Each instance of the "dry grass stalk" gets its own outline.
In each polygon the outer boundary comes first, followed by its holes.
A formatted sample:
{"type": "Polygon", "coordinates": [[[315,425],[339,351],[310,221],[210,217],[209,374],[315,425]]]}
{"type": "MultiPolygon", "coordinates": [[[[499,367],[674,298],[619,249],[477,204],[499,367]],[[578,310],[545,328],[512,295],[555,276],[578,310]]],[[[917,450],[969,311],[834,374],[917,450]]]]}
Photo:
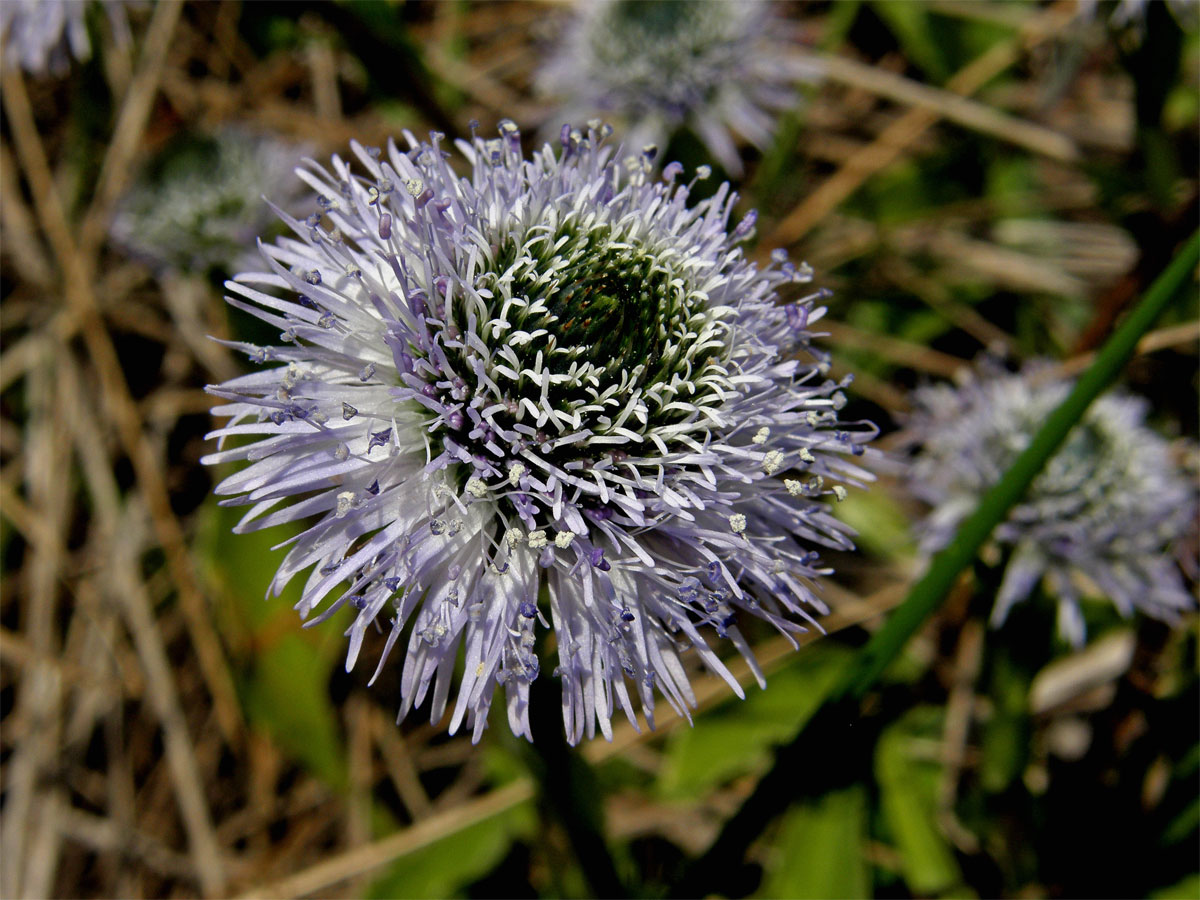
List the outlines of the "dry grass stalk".
{"type": "MultiPolygon", "coordinates": [[[[820,221],[854,193],[863,182],[896,160],[914,141],[939,120],[939,114],[923,106],[910,110],[885,129],[874,142],[847,160],[840,169],[775,226],[764,242],[770,247],[791,245],[805,235],[820,221]]],[[[1026,23],[1017,37],[996,44],[949,79],[946,85],[947,90],[956,95],[969,96],[1017,60],[1021,54],[1054,34],[1073,18],[1075,3],[1071,0],[1059,0],[1055,4],[1026,23]]]]}

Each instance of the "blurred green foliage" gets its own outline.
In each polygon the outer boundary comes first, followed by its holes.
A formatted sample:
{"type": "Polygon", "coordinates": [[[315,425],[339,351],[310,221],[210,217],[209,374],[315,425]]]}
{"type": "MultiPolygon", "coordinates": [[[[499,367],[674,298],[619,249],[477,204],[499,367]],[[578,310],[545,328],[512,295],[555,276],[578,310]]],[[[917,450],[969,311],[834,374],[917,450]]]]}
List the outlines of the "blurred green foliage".
{"type": "MultiPolygon", "coordinates": [[[[501,814],[463,828],[391,864],[385,874],[374,881],[363,895],[368,900],[385,900],[396,897],[417,898],[437,898],[462,896],[465,888],[491,871],[502,859],[516,841],[529,839],[535,835],[537,821],[532,804],[527,803],[501,814]]],[[[379,830],[385,834],[394,829],[395,823],[388,823],[379,830]]]]}
{"type": "Polygon", "coordinates": [[[327,628],[301,631],[290,608],[300,599],[300,582],[294,582],[277,598],[266,599],[282,551],[275,547],[286,538],[283,529],[234,534],[232,529],[243,513],[237,508],[206,506],[201,515],[197,541],[198,558],[208,563],[208,577],[222,603],[218,610],[230,635],[238,634],[254,651],[246,655],[248,667],[239,674],[238,684],[248,721],[271,737],[280,749],[299,762],[337,791],[349,785],[341,732],[328,690],[330,675],[346,650],[337,623],[346,621],[346,615],[335,616],[327,628]],[[282,617],[287,626],[278,627],[282,617]]]}
{"type": "Polygon", "coordinates": [[[869,796],[865,784],[829,792],[810,805],[796,805],[781,818],[765,865],[766,871],[758,895],[764,897],[827,898],[871,897],[872,889],[871,867],[868,857],[869,825],[869,796]]]}
{"type": "Polygon", "coordinates": [[[879,787],[883,826],[898,852],[904,881],[915,895],[936,895],[946,893],[962,896],[961,873],[937,819],[942,768],[938,759],[940,733],[944,725],[944,712],[941,708],[925,706],[912,709],[883,732],[876,749],[875,774],[879,787]]]}
{"type": "Polygon", "coordinates": [[[705,795],[710,791],[736,777],[759,770],[769,761],[771,748],[798,730],[817,708],[852,655],[846,648],[833,644],[818,644],[808,648],[793,664],[771,676],[766,691],[751,686],[744,701],[731,699],[698,719],[692,728],[676,730],[666,741],[664,757],[658,780],[658,790],[665,799],[683,803],[705,795]]]}

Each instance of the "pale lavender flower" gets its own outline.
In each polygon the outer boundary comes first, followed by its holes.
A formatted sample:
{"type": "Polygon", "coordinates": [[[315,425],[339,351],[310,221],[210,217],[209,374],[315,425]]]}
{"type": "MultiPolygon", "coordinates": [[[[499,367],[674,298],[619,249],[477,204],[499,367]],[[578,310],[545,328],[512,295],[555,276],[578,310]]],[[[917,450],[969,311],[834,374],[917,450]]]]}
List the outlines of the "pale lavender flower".
{"type": "MultiPolygon", "coordinates": [[[[61,74],[66,71],[72,58],[82,61],[91,57],[91,46],[85,21],[88,5],[87,0],[0,0],[0,45],[6,66],[18,66],[33,75],[61,74]]],[[[123,0],[103,0],[103,6],[118,42],[128,42],[129,34],[123,0]]]]}
{"type": "MultiPolygon", "coordinates": [[[[1098,398],[996,532],[993,539],[1010,554],[992,613],[993,625],[1002,624],[1013,605],[1026,599],[1042,581],[1057,602],[1059,632],[1077,647],[1086,639],[1080,597],[1105,595],[1125,617],[1138,610],[1171,623],[1194,604],[1167,549],[1186,532],[1195,510],[1195,491],[1172,458],[1168,443],[1145,425],[1146,402],[1114,390],[1098,398]]],[[[1051,412],[1064,400],[1072,384],[1050,376],[1048,363],[1035,363],[1019,374],[985,370],[971,376],[960,386],[939,385],[918,389],[911,433],[924,444],[911,469],[914,492],[935,507],[924,524],[923,548],[931,553],[947,544],[987,490],[997,482],[1051,412]]]]}
{"type": "MultiPolygon", "coordinates": [[[[1108,24],[1115,30],[1126,28],[1132,29],[1138,44],[1144,38],[1147,10],[1151,0],[1118,0],[1109,6],[1108,24]]],[[[1196,30],[1200,16],[1200,4],[1195,0],[1155,0],[1164,3],[1182,29],[1189,32],[1196,30]]],[[[1077,16],[1084,21],[1094,21],[1101,6],[1098,0],[1079,0],[1077,16]]]]}
{"type": "Polygon", "coordinates": [[[294,168],[308,152],[307,148],[237,126],[227,126],[212,134],[182,135],[147,163],[139,177],[120,202],[110,226],[110,238],[129,255],[159,270],[205,273],[214,266],[227,275],[258,263],[258,255],[251,250],[257,237],[278,220],[263,195],[290,210],[306,190],[294,176],[294,168]]]}
{"type": "Polygon", "coordinates": [[[615,162],[600,133],[564,130],[560,147],[523,157],[515,124],[503,122],[499,139],[456,142],[471,174],[455,175],[439,135],[384,152],[351,145],[362,176],[336,155],[329,171],[313,162],[298,172],[315,192],[318,209],[304,222],[283,216],[296,235],[262,247],[272,271],[231,280],[229,302],[281,329],[281,347],[234,345],[268,367],[209,390],[231,402],[213,412],[232,421],[212,435],[236,444],[206,457],[205,463],[250,462],[216,489],[250,508],[237,531],[305,520],[270,588],[276,594],[301,571],[309,570],[298,609],[321,620],[343,606],[355,609],[347,666],[353,666],[367,630],[381,622],[388,632],[384,654],[404,642],[401,716],[428,698],[434,723],[451,708],[450,732],[465,724],[480,738],[497,685],[503,687],[511,730],[529,738],[528,686],[540,674],[534,634],[553,627],[567,738],[611,734],[611,716],[618,705],[636,726],[636,700],[652,727],[656,690],[683,715],[696,703],[680,655],[690,651],[741,695],[740,688],[704,636],[727,637],[763,680],[737,623],[758,616],[790,636],[817,610],[818,547],[850,548],[848,533],[821,501],[868,477],[855,463],[874,427],[838,425],[842,386],[826,378],[827,357],[809,344],[813,324],[824,312],[810,296],[779,303],[812,275],[780,256],[760,270],[736,246],[751,230],[753,215],[726,231],[735,198],[727,186],[690,208],[678,163],[653,180],[644,156],[615,162]],[[463,672],[453,703],[449,695],[460,658],[463,672]]]}
{"type": "Polygon", "coordinates": [[[677,130],[689,127],[703,141],[714,158],[732,175],[741,175],[742,166],[733,132],[761,149],[770,142],[776,114],[797,104],[796,82],[816,79],[820,69],[798,48],[790,24],[772,15],[771,5],[760,0],[713,2],[706,0],[587,0],[578,4],[556,49],[536,75],[541,92],[561,98],[562,106],[549,124],[555,128],[563,121],[581,121],[597,115],[619,122],[626,132],[626,146],[664,145],[677,130]]]}

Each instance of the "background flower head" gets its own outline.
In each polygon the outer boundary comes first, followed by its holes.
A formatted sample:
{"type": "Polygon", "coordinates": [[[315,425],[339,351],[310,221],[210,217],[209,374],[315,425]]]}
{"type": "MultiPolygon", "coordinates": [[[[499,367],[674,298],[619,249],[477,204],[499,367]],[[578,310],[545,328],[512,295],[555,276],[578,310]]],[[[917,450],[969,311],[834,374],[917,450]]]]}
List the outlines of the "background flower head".
{"type": "MultiPolygon", "coordinates": [[[[1116,390],[1097,399],[993,537],[1010,553],[994,608],[992,622],[1000,625],[1013,605],[1027,598],[1043,580],[1058,604],[1059,631],[1074,644],[1081,645],[1086,635],[1079,599],[1083,594],[1101,592],[1127,617],[1136,609],[1169,622],[1193,604],[1168,547],[1185,533],[1195,511],[1195,492],[1173,459],[1167,442],[1145,425],[1146,403],[1116,390]]],[[[934,507],[924,524],[924,548],[931,553],[949,543],[957,528],[1032,439],[1048,414],[1064,400],[1072,383],[1052,376],[1048,364],[1035,364],[1016,374],[983,370],[958,387],[939,385],[918,389],[912,432],[923,443],[912,470],[915,493],[934,507]]]]}
{"type": "MultiPolygon", "coordinates": [[[[66,71],[72,58],[81,61],[88,59],[92,50],[86,23],[88,0],[4,0],[0,5],[0,45],[6,66],[18,66],[33,75],[61,74],[66,71]]],[[[125,15],[126,0],[103,0],[102,4],[118,41],[128,42],[129,30],[125,15]]]]}
{"type": "MultiPolygon", "coordinates": [[[[1112,3],[1102,4],[1097,0],[1080,0],[1078,7],[1079,18],[1088,22],[1107,14],[1108,25],[1113,29],[1131,29],[1135,35],[1136,43],[1140,43],[1144,35],[1147,14],[1150,4],[1149,0],[1118,0],[1112,3]]],[[[1200,4],[1195,0],[1159,0],[1176,20],[1184,31],[1194,32],[1200,24],[1200,4]]]]}
{"type": "Polygon", "coordinates": [[[215,267],[227,276],[256,263],[254,241],[277,220],[264,196],[289,209],[305,190],[293,171],[307,151],[298,145],[231,125],[210,134],[184,134],[174,139],[149,162],[121,202],[109,228],[112,239],[129,254],[158,269],[204,273],[215,267]]]}
{"type": "Polygon", "coordinates": [[[251,506],[239,529],[309,521],[280,566],[273,590],[308,569],[301,614],[354,607],[348,666],[353,664],[369,626],[387,626],[387,650],[403,639],[402,714],[432,693],[431,719],[443,717],[460,649],[465,662],[450,723],[482,733],[496,685],[503,685],[511,730],[527,737],[529,685],[539,674],[536,629],[554,628],[568,739],[609,731],[618,705],[635,724],[635,698],[652,725],[656,690],[682,713],[695,703],[679,655],[689,648],[741,693],[704,635],[726,637],[754,664],[737,622],[758,616],[790,635],[821,605],[812,588],[823,569],[815,547],[850,548],[847,532],[821,501],[866,475],[853,461],[874,429],[838,425],[842,385],[825,378],[826,359],[809,344],[810,328],[823,312],[812,296],[779,305],[812,275],[780,255],[763,269],[748,262],[737,245],[753,227],[753,214],[728,231],[734,198],[727,185],[692,207],[677,163],[653,180],[644,156],[615,161],[600,133],[563,130],[560,146],[523,158],[515,125],[503,123],[499,138],[457,143],[471,170],[464,179],[451,168],[440,135],[383,153],[353,146],[361,177],[341,158],[302,171],[320,207],[304,222],[284,216],[296,235],[263,248],[272,270],[231,281],[231,303],[281,328],[282,347],[241,346],[255,361],[280,363],[211,390],[232,402],[213,411],[232,421],[213,436],[258,439],[212,454],[206,462],[249,461],[217,489],[251,506]]]}
{"type": "Polygon", "coordinates": [[[696,133],[717,161],[731,174],[741,174],[742,167],[733,132],[760,148],[766,145],[773,131],[775,113],[797,103],[796,81],[815,77],[816,65],[803,59],[765,2],[696,2],[692,0],[591,0],[578,5],[555,51],[538,72],[538,85],[544,93],[561,98],[561,110],[547,123],[556,128],[563,121],[582,121],[597,114],[623,123],[628,146],[664,145],[677,130],[687,127],[696,133]]]}

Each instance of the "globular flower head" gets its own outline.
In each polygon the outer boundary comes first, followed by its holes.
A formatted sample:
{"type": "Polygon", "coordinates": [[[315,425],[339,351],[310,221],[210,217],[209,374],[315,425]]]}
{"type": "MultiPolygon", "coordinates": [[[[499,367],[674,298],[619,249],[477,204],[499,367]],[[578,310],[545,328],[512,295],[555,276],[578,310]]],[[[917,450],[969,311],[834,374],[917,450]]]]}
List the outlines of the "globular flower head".
{"type": "Polygon", "coordinates": [[[600,133],[564,130],[560,148],[523,156],[515,125],[504,122],[498,139],[457,142],[470,175],[455,174],[440,135],[382,152],[352,146],[361,176],[342,158],[298,170],[320,207],[304,222],[283,216],[296,235],[262,247],[272,271],[229,281],[230,302],[281,329],[280,347],[237,346],[268,367],[209,390],[231,401],[213,412],[232,421],[212,434],[242,442],[205,458],[207,463],[250,462],[216,489],[249,507],[238,531],[305,520],[273,582],[274,593],[306,569],[302,616],[353,607],[348,666],[353,665],[367,629],[379,622],[387,631],[386,650],[403,641],[402,714],[431,695],[432,721],[448,709],[457,660],[463,663],[449,728],[467,723],[479,739],[497,686],[503,687],[512,732],[529,737],[528,688],[536,677],[560,678],[567,738],[610,732],[617,705],[635,722],[636,700],[652,726],[656,690],[684,715],[695,702],[680,656],[689,650],[741,691],[704,636],[726,637],[753,661],[738,621],[758,616],[790,635],[821,605],[812,592],[822,568],[815,547],[849,548],[847,533],[821,500],[864,474],[855,463],[873,427],[839,427],[840,385],[824,377],[826,358],[809,344],[811,326],[823,312],[809,296],[781,306],[779,294],[812,277],[781,257],[760,270],[736,246],[751,231],[752,216],[727,231],[734,198],[727,186],[691,207],[676,163],[655,181],[643,156],[615,162],[600,133]],[[558,664],[550,674],[539,670],[537,633],[553,628],[558,664]]]}
{"type": "MultiPolygon", "coordinates": [[[[87,60],[92,53],[85,20],[88,4],[85,0],[3,0],[0,4],[0,45],[6,66],[18,66],[33,75],[62,74],[68,67],[70,59],[87,60]]],[[[129,35],[124,10],[125,0],[103,0],[103,5],[118,41],[128,41],[129,35]]]]}
{"type": "Polygon", "coordinates": [[[589,0],[579,4],[557,48],[540,70],[536,79],[542,92],[562,98],[562,107],[553,122],[581,121],[596,114],[625,124],[628,146],[663,145],[679,128],[689,128],[703,141],[712,155],[730,174],[741,174],[741,162],[731,130],[758,147],[766,146],[774,128],[774,114],[797,103],[796,81],[816,77],[817,67],[800,56],[795,44],[779,31],[787,26],[773,18],[769,4],[760,1],[712,2],[705,0],[589,0]]]}
{"type": "MultiPolygon", "coordinates": [[[[1059,633],[1078,646],[1086,635],[1079,599],[1083,593],[1101,592],[1127,617],[1136,609],[1169,622],[1193,604],[1167,548],[1186,532],[1196,507],[1194,491],[1172,458],[1167,442],[1144,424],[1146,403],[1114,390],[1097,399],[992,537],[1010,554],[993,611],[993,624],[1002,623],[1013,605],[1027,598],[1042,581],[1058,602],[1059,633]]],[[[1039,427],[1070,391],[1071,383],[1051,375],[1048,364],[1035,363],[1018,374],[984,370],[958,387],[943,385],[918,388],[912,433],[923,444],[911,470],[915,492],[934,507],[924,525],[924,548],[931,552],[948,544],[961,522],[1029,444],[1039,427]]]]}
{"type": "Polygon", "coordinates": [[[215,267],[227,275],[256,264],[257,254],[252,252],[255,239],[277,220],[264,196],[289,209],[305,190],[295,177],[294,168],[308,150],[277,138],[229,125],[212,134],[185,134],[175,139],[147,164],[140,177],[123,198],[110,225],[110,237],[130,255],[159,270],[205,272],[215,267]]]}

